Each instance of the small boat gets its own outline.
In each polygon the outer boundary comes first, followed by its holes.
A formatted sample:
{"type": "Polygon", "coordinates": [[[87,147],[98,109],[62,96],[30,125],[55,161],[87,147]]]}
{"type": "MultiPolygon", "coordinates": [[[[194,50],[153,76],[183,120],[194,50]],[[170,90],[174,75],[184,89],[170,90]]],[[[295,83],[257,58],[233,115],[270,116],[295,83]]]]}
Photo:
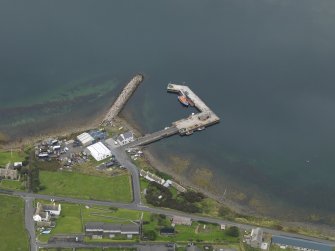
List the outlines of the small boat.
{"type": "Polygon", "coordinates": [[[179,94],[178,99],[184,106],[189,106],[189,103],[187,97],[184,95],[180,95],[179,94]]]}
{"type": "Polygon", "coordinates": [[[203,126],[196,129],[199,131],[201,131],[205,129],[205,127],[203,126]]]}

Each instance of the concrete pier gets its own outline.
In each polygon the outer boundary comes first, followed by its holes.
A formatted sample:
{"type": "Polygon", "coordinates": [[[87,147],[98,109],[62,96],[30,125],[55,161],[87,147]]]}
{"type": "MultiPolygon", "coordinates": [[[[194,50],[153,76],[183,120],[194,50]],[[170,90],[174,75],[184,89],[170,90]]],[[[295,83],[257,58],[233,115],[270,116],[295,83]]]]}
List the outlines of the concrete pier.
{"type": "Polygon", "coordinates": [[[176,121],[172,123],[179,131],[180,135],[188,135],[192,134],[195,130],[201,130],[211,125],[219,122],[220,118],[200,99],[188,86],[182,85],[172,84],[168,84],[167,91],[172,92],[183,94],[187,96],[187,98],[191,100],[194,105],[199,111],[199,113],[195,114],[183,119],[176,121]]]}
{"type": "Polygon", "coordinates": [[[164,129],[144,136],[139,138],[134,141],[127,144],[122,147],[125,149],[140,146],[146,145],[159,140],[173,135],[178,133],[181,135],[191,135],[194,131],[201,130],[213,124],[218,123],[220,119],[200,98],[187,86],[183,85],[169,84],[167,88],[168,92],[173,92],[183,94],[187,96],[199,111],[199,113],[193,114],[186,118],[173,122],[171,126],[164,129]]]}
{"type": "Polygon", "coordinates": [[[130,81],[123,89],[107,113],[101,124],[111,124],[113,119],[118,115],[125,105],[126,103],[139,85],[143,80],[144,79],[143,75],[139,74],[135,76],[130,80],[130,81]]]}
{"type": "Polygon", "coordinates": [[[150,134],[148,134],[146,135],[137,139],[134,141],[127,144],[123,146],[125,149],[139,146],[143,146],[159,140],[173,135],[178,133],[179,130],[174,126],[161,130],[150,134]]]}

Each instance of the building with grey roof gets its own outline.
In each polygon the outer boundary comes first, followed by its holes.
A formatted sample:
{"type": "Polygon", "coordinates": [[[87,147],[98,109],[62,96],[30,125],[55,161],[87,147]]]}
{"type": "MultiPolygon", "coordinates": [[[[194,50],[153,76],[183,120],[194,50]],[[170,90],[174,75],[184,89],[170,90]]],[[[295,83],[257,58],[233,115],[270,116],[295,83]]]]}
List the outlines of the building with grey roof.
{"type": "Polygon", "coordinates": [[[334,247],[324,243],[308,240],[304,239],[294,238],[286,236],[272,236],[272,244],[278,245],[282,248],[289,248],[298,250],[309,251],[332,251],[334,247]]]}
{"type": "Polygon", "coordinates": [[[85,224],[85,234],[90,237],[94,239],[100,239],[104,237],[107,238],[113,238],[117,236],[118,235],[126,235],[128,239],[130,239],[135,235],[139,235],[140,233],[140,228],[139,224],[134,223],[132,224],[117,224],[111,223],[93,222],[89,222],[85,224]]]}
{"type": "Polygon", "coordinates": [[[120,134],[117,138],[117,142],[121,145],[127,144],[133,141],[134,141],[134,134],[130,131],[127,132],[122,134],[120,134]]]}

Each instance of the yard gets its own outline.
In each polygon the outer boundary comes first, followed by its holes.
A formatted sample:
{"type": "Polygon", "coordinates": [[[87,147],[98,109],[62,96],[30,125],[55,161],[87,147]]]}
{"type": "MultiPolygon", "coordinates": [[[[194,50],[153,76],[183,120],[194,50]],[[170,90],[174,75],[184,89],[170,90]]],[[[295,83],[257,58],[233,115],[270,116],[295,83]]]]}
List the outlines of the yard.
{"type": "Polygon", "coordinates": [[[114,201],[127,203],[132,201],[132,193],[130,175],[122,175],[110,177],[96,176],[72,172],[60,172],[40,171],[40,180],[42,189],[41,189],[40,193],[53,195],[73,197],[87,199],[114,201]]]}
{"type": "Polygon", "coordinates": [[[0,215],[3,217],[0,217],[0,250],[14,250],[12,251],[21,250],[19,251],[29,250],[29,246],[28,239],[24,224],[24,203],[22,199],[15,197],[0,195],[0,215]]]}
{"type": "Polygon", "coordinates": [[[169,218],[162,215],[152,215],[149,220],[147,217],[147,224],[143,225],[143,233],[154,231],[157,233],[156,241],[181,242],[192,242],[215,243],[226,243],[224,244],[233,243],[239,243],[239,238],[228,236],[224,230],[220,230],[220,226],[215,224],[206,223],[198,222],[193,222],[191,226],[179,225],[175,225],[175,235],[171,236],[164,236],[160,235],[160,229],[164,227],[171,227],[171,222],[169,218]]]}
{"type": "Polygon", "coordinates": [[[16,162],[20,162],[24,160],[25,156],[26,155],[22,152],[16,151],[0,151],[0,166],[6,166],[6,164],[16,162]]]}

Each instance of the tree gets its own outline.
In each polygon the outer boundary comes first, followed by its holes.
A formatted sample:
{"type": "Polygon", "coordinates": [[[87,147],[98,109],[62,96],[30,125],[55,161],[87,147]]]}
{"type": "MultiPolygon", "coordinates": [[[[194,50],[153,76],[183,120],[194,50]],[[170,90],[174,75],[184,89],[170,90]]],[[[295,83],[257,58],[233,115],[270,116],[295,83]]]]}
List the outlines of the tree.
{"type": "Polygon", "coordinates": [[[232,226],[230,227],[226,230],[226,234],[233,237],[239,237],[239,233],[240,235],[238,227],[234,226],[232,226]]]}

